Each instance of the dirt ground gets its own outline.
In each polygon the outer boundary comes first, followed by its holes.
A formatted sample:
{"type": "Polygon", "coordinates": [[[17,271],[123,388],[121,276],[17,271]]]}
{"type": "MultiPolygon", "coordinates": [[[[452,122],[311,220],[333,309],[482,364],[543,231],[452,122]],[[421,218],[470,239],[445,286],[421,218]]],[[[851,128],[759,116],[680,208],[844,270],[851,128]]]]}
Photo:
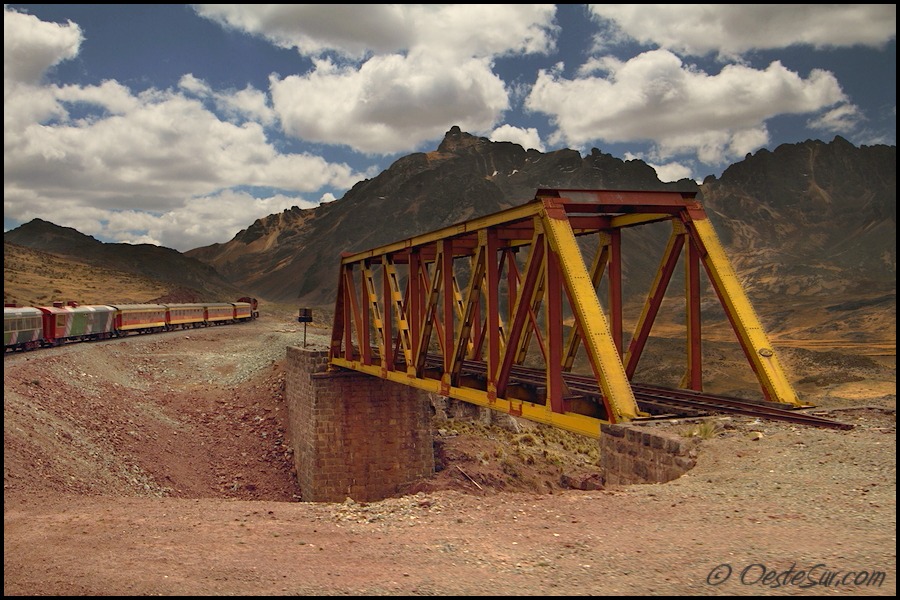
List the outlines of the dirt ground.
{"type": "MultiPolygon", "coordinates": [[[[283,348],[303,344],[303,327],[288,317],[265,315],[254,323],[112,340],[5,356],[4,363],[4,595],[896,595],[896,359],[791,349],[779,350],[805,400],[817,405],[816,412],[856,425],[849,432],[733,417],[715,417],[716,429],[700,443],[698,465],[678,480],[663,484],[598,487],[597,451],[590,440],[525,422],[462,417],[459,407],[435,422],[436,475],[412,484],[399,495],[379,502],[303,503],[292,473],[293,458],[285,434],[283,348]]],[[[325,344],[328,331],[312,326],[307,333],[310,346],[325,344]]],[[[696,420],[664,425],[686,435],[699,432],[696,420]]]]}

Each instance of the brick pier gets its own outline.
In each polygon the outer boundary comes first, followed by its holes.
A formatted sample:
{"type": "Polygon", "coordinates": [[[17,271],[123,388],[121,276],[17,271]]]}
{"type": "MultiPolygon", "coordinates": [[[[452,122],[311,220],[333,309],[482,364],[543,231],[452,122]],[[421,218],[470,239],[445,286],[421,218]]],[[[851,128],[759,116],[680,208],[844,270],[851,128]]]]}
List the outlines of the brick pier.
{"type": "Polygon", "coordinates": [[[287,347],[285,395],[288,412],[288,435],[294,454],[294,460],[302,501],[325,502],[342,502],[348,497],[360,502],[379,500],[396,494],[402,485],[434,474],[434,462],[430,403],[426,394],[418,389],[364,374],[348,371],[326,372],[328,352],[297,347],[287,347]]]}
{"type": "Polygon", "coordinates": [[[627,424],[603,424],[601,428],[600,446],[601,466],[606,484],[664,483],[679,477],[694,467],[697,461],[698,443],[697,438],[685,438],[680,435],[655,429],[651,426],[627,424]]]}

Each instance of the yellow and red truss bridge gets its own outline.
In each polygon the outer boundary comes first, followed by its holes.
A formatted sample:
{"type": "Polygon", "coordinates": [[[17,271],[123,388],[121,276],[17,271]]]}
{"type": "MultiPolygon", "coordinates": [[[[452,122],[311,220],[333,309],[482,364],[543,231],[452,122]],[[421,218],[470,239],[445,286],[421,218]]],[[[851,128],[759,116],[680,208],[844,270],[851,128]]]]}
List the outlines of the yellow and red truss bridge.
{"type": "Polygon", "coordinates": [[[650,415],[639,408],[639,400],[652,400],[653,390],[631,382],[679,260],[684,267],[685,371],[679,394],[688,395],[702,392],[701,335],[701,267],[717,297],[765,397],[761,404],[793,409],[803,406],[789,382],[705,212],[693,192],[540,189],[532,202],[367,251],[342,254],[329,361],[331,366],[349,369],[598,438],[601,424],[643,419],[650,415]],[[668,239],[628,343],[624,346],[622,234],[626,229],[668,222],[668,239]],[[599,292],[603,278],[607,300],[602,304],[599,292]],[[577,356],[585,373],[573,373],[577,356]]]}

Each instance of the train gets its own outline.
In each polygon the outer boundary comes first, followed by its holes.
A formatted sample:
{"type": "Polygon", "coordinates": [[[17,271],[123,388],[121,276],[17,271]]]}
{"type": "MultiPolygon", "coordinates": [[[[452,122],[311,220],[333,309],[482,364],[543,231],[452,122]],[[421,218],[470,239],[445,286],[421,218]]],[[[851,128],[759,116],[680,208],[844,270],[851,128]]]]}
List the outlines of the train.
{"type": "Polygon", "coordinates": [[[108,339],[133,334],[143,334],[245,322],[259,318],[258,303],[256,298],[243,297],[234,302],[94,305],[81,305],[76,302],[54,302],[52,306],[26,306],[4,305],[4,334],[5,352],[24,351],[57,346],[67,343],[108,339]]]}

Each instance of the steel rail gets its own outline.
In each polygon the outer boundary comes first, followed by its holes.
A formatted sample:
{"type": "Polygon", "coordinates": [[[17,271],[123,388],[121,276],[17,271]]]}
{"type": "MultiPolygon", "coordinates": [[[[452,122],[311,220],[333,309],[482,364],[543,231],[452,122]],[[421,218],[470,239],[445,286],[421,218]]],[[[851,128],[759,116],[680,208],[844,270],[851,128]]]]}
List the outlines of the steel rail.
{"type": "Polygon", "coordinates": [[[809,414],[796,412],[803,406],[795,409],[784,409],[765,403],[687,390],[678,390],[653,386],[633,385],[637,402],[664,407],[684,408],[706,412],[739,414],[764,419],[784,421],[797,424],[846,430],[853,429],[853,425],[809,414]]]}

